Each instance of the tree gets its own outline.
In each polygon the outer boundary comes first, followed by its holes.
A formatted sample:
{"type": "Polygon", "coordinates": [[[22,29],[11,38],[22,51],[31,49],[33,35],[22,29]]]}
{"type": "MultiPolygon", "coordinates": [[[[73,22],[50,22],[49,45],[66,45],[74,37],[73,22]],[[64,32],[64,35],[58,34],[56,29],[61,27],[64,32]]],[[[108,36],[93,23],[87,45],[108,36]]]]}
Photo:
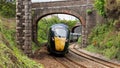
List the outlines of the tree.
{"type": "Polygon", "coordinates": [[[105,17],[106,16],[105,11],[105,5],[104,7],[105,3],[105,0],[95,0],[95,1],[94,5],[99,14],[105,17]]]}
{"type": "Polygon", "coordinates": [[[2,15],[4,17],[9,17],[7,18],[11,17],[15,17],[15,13],[16,15],[15,11],[16,13],[15,9],[16,11],[15,0],[0,0],[0,15],[2,15]]]}

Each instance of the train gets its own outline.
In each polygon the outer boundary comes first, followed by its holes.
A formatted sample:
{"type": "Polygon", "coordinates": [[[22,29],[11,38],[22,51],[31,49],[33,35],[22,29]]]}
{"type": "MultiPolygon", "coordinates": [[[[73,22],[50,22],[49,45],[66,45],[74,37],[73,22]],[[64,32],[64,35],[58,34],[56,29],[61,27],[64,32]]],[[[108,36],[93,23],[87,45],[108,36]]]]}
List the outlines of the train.
{"type": "Polygon", "coordinates": [[[70,33],[70,43],[75,42],[77,42],[79,38],[81,35],[81,33],[70,33]]]}
{"type": "Polygon", "coordinates": [[[48,52],[52,53],[50,54],[64,55],[67,53],[68,53],[68,51],[69,43],[76,42],[77,42],[78,38],[82,35],[78,33],[71,33],[67,25],[63,24],[55,24],[53,25],[49,28],[48,37],[48,43],[47,48],[48,52]]]}
{"type": "Polygon", "coordinates": [[[68,53],[69,41],[70,41],[69,37],[70,39],[70,31],[67,25],[63,24],[56,24],[52,25],[49,29],[48,36],[48,43],[47,48],[48,52],[53,53],[51,54],[64,55],[67,53],[68,53]]]}

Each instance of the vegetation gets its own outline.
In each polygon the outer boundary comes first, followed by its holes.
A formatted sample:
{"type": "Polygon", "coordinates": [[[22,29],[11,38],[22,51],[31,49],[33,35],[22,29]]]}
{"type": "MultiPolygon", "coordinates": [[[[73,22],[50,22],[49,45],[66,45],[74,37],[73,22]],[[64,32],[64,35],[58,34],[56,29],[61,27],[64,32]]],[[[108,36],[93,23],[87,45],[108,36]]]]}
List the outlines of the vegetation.
{"type": "Polygon", "coordinates": [[[10,20],[0,17],[0,68],[42,68],[42,65],[39,64],[32,60],[31,60],[20,51],[17,47],[18,46],[14,46],[16,45],[15,40],[15,22],[13,21],[14,19],[11,20],[10,18],[10,20]]]}
{"type": "Polygon", "coordinates": [[[120,18],[120,0],[106,0],[105,7],[107,17],[114,19],[118,19],[117,20],[119,19],[119,22],[120,20],[119,18],[120,18]]]}
{"type": "Polygon", "coordinates": [[[12,50],[5,45],[4,42],[0,42],[1,43],[0,46],[0,56],[1,54],[0,59],[0,68],[42,68],[41,65],[36,63],[36,62],[29,59],[27,59],[29,58],[24,55],[22,54],[21,53],[15,46],[14,49],[15,50],[12,50]]]}
{"type": "Polygon", "coordinates": [[[86,11],[89,15],[90,13],[91,15],[92,11],[91,9],[87,9],[86,11]]]}
{"type": "Polygon", "coordinates": [[[48,19],[45,18],[41,19],[38,24],[38,40],[40,43],[47,42],[47,38],[48,32],[49,27],[53,25],[54,24],[61,23],[65,24],[69,26],[69,30],[70,29],[77,23],[77,21],[65,20],[60,20],[58,17],[54,16],[51,18],[46,18],[48,19]]]}
{"type": "Polygon", "coordinates": [[[15,17],[16,12],[15,9],[16,11],[15,1],[10,2],[7,0],[0,0],[0,15],[2,15],[4,17],[10,18],[11,17],[15,17]]]}
{"type": "Polygon", "coordinates": [[[102,54],[107,57],[111,59],[116,59],[120,60],[120,53],[119,55],[120,47],[120,18],[119,20],[120,16],[119,18],[120,14],[119,16],[120,10],[119,12],[120,4],[120,0],[96,0],[95,3],[95,7],[99,13],[101,15],[105,17],[106,16],[108,20],[109,21],[102,24],[101,23],[96,25],[92,31],[90,35],[89,33],[89,46],[85,49],[88,50],[89,50],[89,51],[102,54]]]}
{"type": "Polygon", "coordinates": [[[105,6],[105,0],[95,0],[95,4],[94,5],[100,15],[105,16],[106,14],[105,13],[105,9],[104,4],[105,6]]]}
{"type": "Polygon", "coordinates": [[[90,44],[86,49],[90,51],[99,53],[104,55],[109,58],[114,59],[112,58],[120,59],[120,53],[119,55],[120,47],[120,33],[118,30],[117,32],[114,26],[113,21],[109,21],[111,22],[104,24],[100,24],[98,25],[94,28],[89,36],[89,44],[90,44]]]}
{"type": "Polygon", "coordinates": [[[120,15],[120,9],[119,11],[120,5],[120,0],[95,0],[95,4],[94,5],[99,14],[105,17],[114,19],[118,19],[120,15]]]}
{"type": "Polygon", "coordinates": [[[82,42],[82,36],[79,37],[77,42],[79,43],[77,44],[81,44],[82,42]]]}

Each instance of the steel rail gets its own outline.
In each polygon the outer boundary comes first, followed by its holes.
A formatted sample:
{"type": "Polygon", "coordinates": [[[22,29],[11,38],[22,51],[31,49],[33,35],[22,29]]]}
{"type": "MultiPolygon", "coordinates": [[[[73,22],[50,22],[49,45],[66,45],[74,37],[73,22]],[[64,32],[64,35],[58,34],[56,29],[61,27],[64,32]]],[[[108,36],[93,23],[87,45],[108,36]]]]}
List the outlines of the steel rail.
{"type": "Polygon", "coordinates": [[[69,50],[79,56],[81,56],[90,60],[94,61],[98,63],[106,66],[112,68],[120,68],[120,64],[108,61],[97,57],[91,55],[83,52],[78,49],[75,48],[75,46],[76,44],[73,45],[73,43],[71,47],[69,50]]]}

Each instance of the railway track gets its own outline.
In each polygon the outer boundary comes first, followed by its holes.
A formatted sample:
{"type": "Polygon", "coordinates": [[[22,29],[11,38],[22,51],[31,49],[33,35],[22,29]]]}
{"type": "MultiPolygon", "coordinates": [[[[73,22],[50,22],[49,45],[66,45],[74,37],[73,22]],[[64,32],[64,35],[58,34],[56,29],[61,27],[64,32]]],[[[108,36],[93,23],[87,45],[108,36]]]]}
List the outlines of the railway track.
{"type": "Polygon", "coordinates": [[[55,60],[60,63],[66,68],[88,68],[86,66],[76,63],[75,61],[70,59],[71,58],[63,57],[54,57],[55,60]]]}
{"type": "Polygon", "coordinates": [[[88,54],[81,51],[80,50],[80,49],[75,48],[76,44],[73,44],[71,45],[69,50],[73,53],[79,56],[81,56],[91,61],[93,61],[102,65],[106,66],[108,68],[120,68],[120,64],[109,61],[105,60],[102,59],[88,54]]]}
{"type": "MultiPolygon", "coordinates": [[[[43,53],[47,53],[45,55],[49,57],[49,59],[53,60],[55,62],[59,63],[60,65],[58,66],[62,65],[62,68],[120,68],[120,64],[111,62],[106,60],[101,59],[96,57],[83,52],[84,51],[79,50],[81,49],[76,48],[76,44],[71,44],[69,49],[69,53],[67,54],[63,57],[56,56],[52,55],[48,55],[46,50],[44,50],[48,48],[46,48],[42,50],[46,52],[43,53]]],[[[54,66],[56,66],[55,64],[54,66]]]]}

